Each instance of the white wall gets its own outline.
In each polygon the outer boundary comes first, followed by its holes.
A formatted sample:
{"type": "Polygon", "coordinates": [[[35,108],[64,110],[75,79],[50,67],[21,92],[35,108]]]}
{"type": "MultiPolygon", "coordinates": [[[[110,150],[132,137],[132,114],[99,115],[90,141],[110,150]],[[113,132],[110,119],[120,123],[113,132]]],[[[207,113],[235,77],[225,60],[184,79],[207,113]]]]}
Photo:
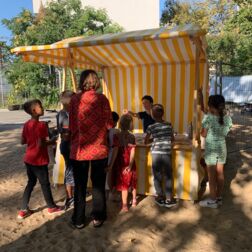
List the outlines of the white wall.
{"type": "MultiPolygon", "coordinates": [[[[155,28],[159,27],[159,0],[82,0],[82,5],[85,6],[89,5],[95,8],[105,8],[107,11],[109,17],[115,22],[122,26],[127,31],[147,29],[155,28]]],[[[36,14],[39,10],[40,2],[45,3],[53,0],[33,0],[33,9],[36,14]]]]}

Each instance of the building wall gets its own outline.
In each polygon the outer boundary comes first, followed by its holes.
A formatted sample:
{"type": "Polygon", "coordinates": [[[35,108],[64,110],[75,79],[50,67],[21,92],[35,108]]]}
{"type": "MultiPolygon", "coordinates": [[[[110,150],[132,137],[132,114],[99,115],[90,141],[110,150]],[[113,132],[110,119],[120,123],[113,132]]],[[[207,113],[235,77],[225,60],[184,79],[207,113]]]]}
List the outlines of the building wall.
{"type": "MultiPolygon", "coordinates": [[[[159,28],[159,0],[82,0],[82,6],[91,6],[95,8],[105,8],[109,16],[112,20],[120,25],[127,31],[148,29],[155,28],[159,28]]],[[[42,2],[45,6],[48,1],[49,2],[54,0],[33,0],[33,9],[35,13],[37,13],[42,2]]]]}

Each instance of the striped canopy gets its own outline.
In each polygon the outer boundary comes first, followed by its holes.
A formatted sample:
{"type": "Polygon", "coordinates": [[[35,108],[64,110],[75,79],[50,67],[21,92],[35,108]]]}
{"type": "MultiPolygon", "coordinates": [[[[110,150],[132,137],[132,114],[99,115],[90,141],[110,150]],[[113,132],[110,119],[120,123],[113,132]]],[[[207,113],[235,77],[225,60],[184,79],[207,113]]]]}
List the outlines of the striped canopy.
{"type": "MultiPolygon", "coordinates": [[[[24,61],[34,62],[64,67],[72,65],[76,68],[92,68],[96,69],[104,67],[119,66],[129,66],[164,63],[169,64],[187,62],[191,62],[195,60],[195,38],[204,38],[204,32],[191,25],[173,27],[172,29],[163,28],[114,34],[109,34],[87,37],[77,37],[66,39],[50,45],[28,46],[19,47],[12,49],[13,53],[21,54],[24,61]]],[[[201,60],[205,60],[204,47],[202,42],[202,49],[201,60]]]]}
{"type": "MultiPolygon", "coordinates": [[[[31,46],[18,47],[11,50],[12,52],[22,55],[24,61],[48,64],[58,66],[85,69],[92,69],[103,72],[105,81],[103,87],[104,94],[109,98],[112,109],[120,114],[124,108],[137,112],[143,110],[141,99],[146,94],[153,96],[154,102],[163,104],[165,108],[165,119],[172,122],[176,131],[181,133],[186,131],[188,123],[192,121],[195,113],[195,100],[194,93],[196,81],[202,87],[205,94],[206,94],[208,80],[208,69],[206,51],[205,33],[197,27],[190,25],[180,26],[169,29],[165,27],[157,29],[146,30],[86,37],[77,37],[66,39],[51,45],[31,46]]],[[[136,130],[141,128],[141,124],[138,120],[134,120],[136,130]]]]}

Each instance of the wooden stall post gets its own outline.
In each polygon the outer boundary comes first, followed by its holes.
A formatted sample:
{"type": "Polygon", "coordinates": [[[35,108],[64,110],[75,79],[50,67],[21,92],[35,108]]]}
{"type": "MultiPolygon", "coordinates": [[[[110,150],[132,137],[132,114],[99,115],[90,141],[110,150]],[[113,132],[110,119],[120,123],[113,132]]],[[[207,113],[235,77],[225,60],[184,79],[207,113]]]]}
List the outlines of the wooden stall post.
{"type": "Polygon", "coordinates": [[[102,67],[101,70],[102,75],[101,82],[103,94],[107,97],[108,97],[108,92],[106,82],[104,78],[104,67],[102,67]]]}
{"type": "Polygon", "coordinates": [[[196,147],[200,145],[200,120],[201,110],[199,102],[198,90],[200,86],[200,82],[199,84],[200,78],[200,50],[201,50],[199,38],[194,38],[195,48],[195,77],[194,96],[194,109],[193,128],[193,145],[196,147]]]}
{"type": "Polygon", "coordinates": [[[62,92],[66,90],[66,79],[67,71],[67,67],[64,67],[63,69],[62,84],[62,91],[61,89],[62,92]]]}
{"type": "Polygon", "coordinates": [[[71,80],[72,80],[73,91],[76,92],[77,88],[77,81],[76,76],[74,72],[74,68],[72,67],[70,67],[71,80]]]}
{"type": "Polygon", "coordinates": [[[69,48],[68,51],[69,66],[71,78],[73,89],[74,92],[78,91],[77,90],[77,81],[76,76],[74,70],[74,59],[73,54],[71,48],[69,48]]]}

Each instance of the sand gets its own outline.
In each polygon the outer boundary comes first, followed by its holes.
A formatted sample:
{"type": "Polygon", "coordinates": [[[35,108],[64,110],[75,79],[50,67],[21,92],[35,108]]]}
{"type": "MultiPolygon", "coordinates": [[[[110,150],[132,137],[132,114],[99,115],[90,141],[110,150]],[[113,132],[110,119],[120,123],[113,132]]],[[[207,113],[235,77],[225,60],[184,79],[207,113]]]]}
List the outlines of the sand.
{"type": "MultiPolygon", "coordinates": [[[[34,251],[121,251],[139,251],[143,252],[156,251],[217,251],[251,251],[252,243],[251,239],[252,229],[252,171],[251,167],[252,161],[252,148],[242,152],[232,152],[229,156],[227,165],[225,170],[226,178],[223,207],[216,209],[204,209],[190,202],[184,202],[180,201],[178,206],[170,210],[159,207],[154,204],[152,197],[140,197],[138,206],[127,213],[120,213],[119,203],[113,202],[108,202],[108,219],[102,227],[98,229],[93,228],[89,215],[91,210],[91,197],[88,198],[87,209],[87,226],[81,230],[75,230],[69,225],[72,209],[53,216],[48,215],[39,185],[37,185],[31,199],[31,208],[37,209],[36,213],[22,221],[17,221],[17,212],[21,204],[22,195],[26,182],[26,176],[22,158],[25,149],[19,143],[20,128],[14,126],[11,130],[5,129],[0,132],[0,241],[0,251],[34,251]]],[[[53,188],[53,195],[59,205],[64,204],[64,187],[53,188]]],[[[241,127],[234,128],[233,137],[229,143],[235,149],[235,137],[241,127]]]]}

